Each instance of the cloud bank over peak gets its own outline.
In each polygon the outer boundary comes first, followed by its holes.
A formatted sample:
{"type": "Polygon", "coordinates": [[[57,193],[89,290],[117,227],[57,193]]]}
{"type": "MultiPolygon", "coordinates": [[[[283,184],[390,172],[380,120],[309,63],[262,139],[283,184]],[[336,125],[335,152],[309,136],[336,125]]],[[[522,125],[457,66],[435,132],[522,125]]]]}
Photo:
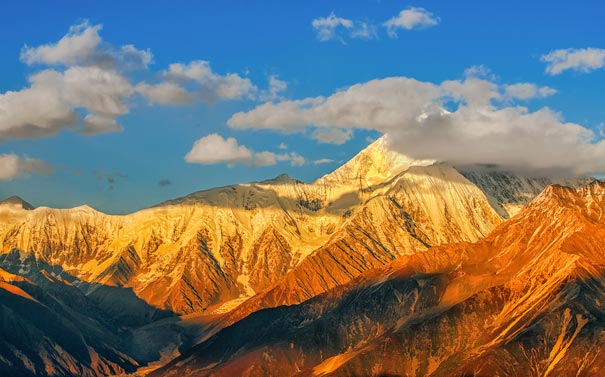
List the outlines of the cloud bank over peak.
{"type": "MultiPolygon", "coordinates": [[[[518,103],[555,94],[554,89],[529,83],[501,85],[491,79],[468,75],[463,80],[450,80],[437,84],[404,77],[393,77],[357,84],[326,97],[314,97],[263,104],[249,111],[236,113],[227,121],[230,127],[236,129],[268,129],[286,133],[299,132],[318,139],[317,134],[330,134],[326,130],[339,129],[351,132],[356,129],[373,130],[388,134],[392,149],[418,159],[434,159],[459,165],[474,164],[493,164],[512,169],[585,173],[605,173],[605,141],[599,140],[593,131],[578,124],[565,122],[558,113],[547,107],[532,111],[518,103]]],[[[343,133],[333,142],[342,143],[347,134],[343,133]]]]}

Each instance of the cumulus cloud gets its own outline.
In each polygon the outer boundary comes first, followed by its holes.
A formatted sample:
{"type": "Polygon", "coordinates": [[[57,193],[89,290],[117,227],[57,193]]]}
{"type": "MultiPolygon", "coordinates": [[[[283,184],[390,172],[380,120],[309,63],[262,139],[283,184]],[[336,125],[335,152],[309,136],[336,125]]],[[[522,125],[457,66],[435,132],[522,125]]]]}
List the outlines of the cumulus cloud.
{"type": "Polygon", "coordinates": [[[567,70],[573,70],[579,72],[586,73],[605,67],[605,49],[591,48],[577,49],[573,49],[563,49],[555,50],[541,57],[542,61],[547,63],[546,72],[552,75],[557,75],[567,70]]]}
{"type": "Polygon", "coordinates": [[[39,72],[29,77],[30,87],[17,91],[10,91],[0,95],[0,140],[32,138],[53,135],[63,129],[72,129],[87,134],[96,134],[120,130],[121,126],[116,123],[115,117],[127,113],[128,109],[124,101],[132,94],[133,90],[128,80],[114,71],[109,71],[96,67],[72,67],[62,72],[50,69],[39,72]],[[85,114],[83,119],[78,110],[82,110],[85,114]]]}
{"type": "Polygon", "coordinates": [[[17,177],[29,174],[47,175],[55,172],[54,168],[50,165],[42,160],[25,157],[24,158],[20,157],[15,154],[0,154],[0,180],[11,180],[17,177]]]}
{"type": "Polygon", "coordinates": [[[252,159],[254,154],[251,150],[244,146],[240,146],[235,138],[224,138],[217,134],[211,134],[197,140],[190,151],[185,155],[185,160],[190,163],[197,163],[206,165],[210,165],[220,163],[249,163],[252,159]]]}
{"type": "Polygon", "coordinates": [[[170,64],[168,69],[161,74],[165,80],[157,84],[141,83],[135,89],[151,103],[178,105],[190,103],[196,101],[207,103],[214,103],[220,100],[232,100],[241,99],[246,97],[251,98],[259,89],[247,78],[242,77],[234,73],[230,73],[223,75],[213,72],[208,61],[197,60],[185,64],[179,63],[170,64]]]}
{"type": "Polygon", "coordinates": [[[449,80],[437,84],[404,77],[392,77],[354,85],[326,97],[316,97],[263,104],[250,111],[235,114],[227,121],[230,127],[240,129],[267,129],[285,132],[302,132],[335,128],[350,130],[359,129],[374,130],[388,135],[392,148],[417,159],[434,159],[458,165],[475,164],[493,164],[512,169],[553,170],[580,173],[605,172],[605,141],[599,140],[593,131],[578,124],[565,122],[558,113],[546,107],[532,112],[514,101],[527,98],[529,94],[538,96],[552,94],[550,89],[527,91],[526,85],[510,88],[486,79],[468,77],[462,80],[449,80]]]}
{"type": "Polygon", "coordinates": [[[54,66],[35,73],[28,78],[29,86],[18,91],[10,91],[0,94],[0,140],[34,138],[53,135],[64,129],[70,129],[88,135],[119,131],[123,128],[117,123],[116,118],[128,112],[127,99],[132,96],[134,90],[129,80],[122,71],[138,66],[145,67],[151,62],[151,52],[139,50],[130,44],[116,48],[103,42],[99,35],[101,25],[91,25],[85,22],[71,28],[67,34],[58,42],[37,47],[24,47],[20,57],[26,64],[38,64],[54,66]]]}
{"type": "Polygon", "coordinates": [[[403,10],[396,16],[383,23],[383,25],[387,30],[388,35],[392,37],[397,37],[397,32],[401,29],[408,30],[426,28],[434,26],[440,22],[439,18],[435,16],[430,12],[423,8],[412,7],[403,10]]]}
{"type": "Polygon", "coordinates": [[[363,21],[354,21],[349,19],[338,17],[333,12],[327,17],[320,17],[312,20],[312,26],[315,32],[318,40],[324,42],[333,40],[337,40],[343,43],[345,42],[344,36],[347,35],[351,38],[368,40],[377,38],[376,27],[370,23],[363,21]]]}
{"type": "Polygon", "coordinates": [[[275,165],[278,162],[285,161],[289,162],[292,166],[301,166],[305,161],[303,157],[294,152],[278,154],[267,151],[256,152],[238,143],[236,139],[231,137],[225,138],[217,134],[211,134],[197,140],[190,151],[185,155],[185,160],[190,163],[196,163],[206,165],[225,163],[229,166],[240,163],[258,167],[275,165]]]}
{"type": "MultiPolygon", "coordinates": [[[[20,90],[0,93],[0,142],[9,139],[32,139],[54,135],[63,130],[70,130],[85,135],[95,135],[103,133],[120,131],[124,128],[117,122],[119,117],[129,112],[133,95],[138,92],[151,103],[166,105],[182,105],[197,101],[212,103],[221,100],[251,98],[258,90],[249,79],[232,73],[223,75],[213,72],[208,62],[197,60],[186,64],[176,63],[160,74],[160,83],[145,83],[133,84],[133,77],[150,76],[149,66],[153,61],[153,56],[149,50],[141,50],[130,44],[115,46],[104,41],[99,34],[103,25],[94,25],[85,21],[72,27],[59,41],[38,46],[23,46],[20,57],[23,62],[39,69],[28,77],[28,85],[20,90]],[[134,70],[140,71],[134,76],[134,70]]],[[[269,81],[268,95],[277,98],[285,83],[273,76],[269,81]]]]}

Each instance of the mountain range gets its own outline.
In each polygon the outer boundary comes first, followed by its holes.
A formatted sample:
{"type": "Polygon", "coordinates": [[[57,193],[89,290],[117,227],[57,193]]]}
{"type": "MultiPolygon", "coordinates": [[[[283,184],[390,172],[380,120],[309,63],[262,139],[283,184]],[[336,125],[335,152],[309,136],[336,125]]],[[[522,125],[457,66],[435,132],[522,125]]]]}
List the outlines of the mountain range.
{"type": "Polygon", "coordinates": [[[308,184],[283,175],[270,180],[201,191],[124,216],[107,215],[86,206],[69,209],[35,208],[17,196],[0,202],[0,322],[0,375],[117,375],[121,374],[246,376],[331,375],[470,375],[475,374],[526,375],[526,370],[539,375],[564,375],[575,368],[594,375],[599,369],[601,304],[605,198],[605,185],[590,178],[533,177],[495,169],[457,168],[441,162],[414,160],[389,149],[387,139],[382,137],[335,171],[308,184]]]}

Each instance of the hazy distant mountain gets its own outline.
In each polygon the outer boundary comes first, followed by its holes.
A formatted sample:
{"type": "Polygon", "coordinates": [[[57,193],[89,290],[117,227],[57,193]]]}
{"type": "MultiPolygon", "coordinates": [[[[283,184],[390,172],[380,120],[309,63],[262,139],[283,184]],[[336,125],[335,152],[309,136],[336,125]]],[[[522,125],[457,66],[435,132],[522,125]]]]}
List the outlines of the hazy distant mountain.
{"type": "Polygon", "coordinates": [[[161,376],[184,375],[207,376],[324,376],[378,375],[393,376],[512,375],[601,376],[605,362],[602,357],[605,308],[605,183],[595,182],[577,189],[551,185],[525,209],[512,219],[498,226],[488,237],[475,243],[454,243],[400,258],[383,268],[366,272],[348,284],[339,286],[303,304],[260,311],[225,329],[152,375],[161,376]]]}

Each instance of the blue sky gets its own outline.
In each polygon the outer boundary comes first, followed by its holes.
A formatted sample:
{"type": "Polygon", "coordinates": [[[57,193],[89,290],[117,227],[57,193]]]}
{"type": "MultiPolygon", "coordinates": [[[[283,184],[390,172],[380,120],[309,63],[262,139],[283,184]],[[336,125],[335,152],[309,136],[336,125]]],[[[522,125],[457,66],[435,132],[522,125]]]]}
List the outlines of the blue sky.
{"type": "Polygon", "coordinates": [[[555,2],[551,1],[467,2],[437,1],[319,1],[94,2],[90,1],[14,2],[4,5],[0,21],[0,96],[0,110],[23,103],[35,106],[8,109],[9,116],[0,117],[0,154],[13,158],[0,165],[0,197],[17,194],[36,205],[71,207],[85,203],[109,213],[126,213],[204,188],[274,177],[283,172],[308,182],[330,171],[384,132],[393,133],[396,147],[419,158],[431,157],[464,162],[496,161],[503,156],[520,156],[501,161],[512,166],[535,162],[536,168],[568,169],[582,165],[582,173],[603,173],[600,140],[605,114],[604,97],[605,71],[601,59],[605,42],[604,4],[597,1],[555,2]],[[26,97],[32,76],[51,69],[62,83],[47,79],[38,85],[62,95],[72,83],[67,72],[82,73],[79,68],[107,71],[129,88],[106,88],[120,109],[111,111],[102,98],[82,99],[99,91],[87,82],[63,103],[82,119],[71,124],[53,124],[53,132],[31,132],[30,123],[43,122],[47,114],[26,97]],[[469,131],[463,124],[474,124],[486,110],[488,122],[536,122],[539,131],[522,136],[504,124],[480,142],[486,146],[461,155],[469,131]],[[413,123],[422,114],[435,123],[434,133],[409,129],[392,120],[367,119],[363,113],[367,101],[381,109],[392,107],[394,118],[413,123]],[[57,42],[70,33],[77,36],[94,29],[100,39],[93,56],[74,55],[69,46],[57,51],[57,42]],[[442,94],[424,94],[427,102],[459,115],[445,122],[439,110],[406,106],[401,110],[388,96],[414,94],[424,89],[442,94]],[[358,84],[362,85],[359,93],[349,91],[337,105],[360,112],[341,119],[324,109],[339,99],[330,96],[358,84]],[[164,90],[152,99],[140,84],[152,86],[164,83],[184,89],[182,101],[164,90]],[[141,67],[125,67],[122,46],[132,45],[141,67]],[[202,79],[189,80],[196,62],[206,61],[212,72],[202,79]],[[85,117],[94,113],[105,121],[93,132],[87,131],[85,117]],[[363,85],[374,79],[409,78],[428,85],[384,80],[369,88],[363,85]],[[314,99],[325,103],[289,107],[293,100],[314,99]],[[494,134],[504,135],[501,154],[494,153],[494,134]],[[313,134],[319,130],[337,132],[322,142],[313,134]],[[27,102],[6,101],[7,92],[17,92],[27,102]],[[443,148],[443,133],[461,148],[443,148]],[[484,94],[496,93],[491,104],[476,100],[484,94]],[[220,89],[229,76],[235,94],[220,89]],[[288,117],[282,124],[269,123],[277,115],[288,117]],[[561,50],[557,62],[544,57],[561,50]],[[241,122],[229,121],[235,113],[242,113],[241,122]],[[277,85],[273,94],[269,90],[271,77],[277,85]],[[568,121],[584,129],[572,132],[568,121]],[[593,131],[593,138],[587,141],[583,131],[593,131]],[[113,63],[101,63],[100,52],[113,63]],[[528,152],[528,146],[535,142],[537,150],[528,152]],[[119,131],[110,124],[114,119],[120,127],[119,131]],[[258,108],[268,101],[272,108],[258,108]],[[202,138],[194,154],[194,143],[202,138]],[[24,120],[21,113],[34,115],[24,120]]]}

